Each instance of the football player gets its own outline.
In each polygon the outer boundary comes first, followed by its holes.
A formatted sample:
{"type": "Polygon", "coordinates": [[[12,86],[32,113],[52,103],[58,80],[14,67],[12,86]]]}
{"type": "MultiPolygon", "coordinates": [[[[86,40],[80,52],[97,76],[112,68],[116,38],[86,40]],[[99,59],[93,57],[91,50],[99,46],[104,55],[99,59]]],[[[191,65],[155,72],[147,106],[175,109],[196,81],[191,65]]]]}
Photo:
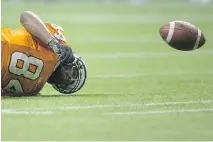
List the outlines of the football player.
{"type": "Polygon", "coordinates": [[[39,16],[34,13],[30,11],[26,11],[20,14],[20,21],[23,26],[23,28],[13,30],[8,28],[2,28],[1,37],[1,81],[2,95],[17,96],[28,96],[37,95],[43,87],[46,82],[50,83],[55,89],[61,93],[66,94],[70,94],[75,92],[82,88],[86,80],[87,74],[86,66],[84,62],[80,56],[72,51],[72,49],[66,44],[66,40],[63,29],[59,26],[54,24],[45,23],[41,20],[39,16]]]}

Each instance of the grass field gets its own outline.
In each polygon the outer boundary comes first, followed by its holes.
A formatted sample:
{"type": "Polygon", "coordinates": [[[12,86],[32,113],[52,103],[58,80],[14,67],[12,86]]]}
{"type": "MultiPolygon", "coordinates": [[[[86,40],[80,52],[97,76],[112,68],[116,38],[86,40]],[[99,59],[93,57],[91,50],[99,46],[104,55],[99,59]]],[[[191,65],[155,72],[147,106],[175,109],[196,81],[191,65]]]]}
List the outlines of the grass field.
{"type": "Polygon", "coordinates": [[[66,35],[68,42],[73,48],[77,52],[84,58],[87,63],[88,69],[88,79],[84,88],[79,92],[74,95],[65,96],[58,93],[47,84],[41,92],[41,96],[33,97],[9,98],[2,98],[2,140],[49,140],[53,141],[72,140],[203,140],[213,140],[213,44],[212,36],[213,32],[213,5],[188,4],[183,1],[159,1],[138,5],[132,5],[125,2],[108,4],[99,3],[40,3],[36,2],[30,3],[22,3],[2,2],[2,27],[20,28],[19,15],[23,10],[31,10],[37,13],[46,21],[60,25],[65,29],[66,35]],[[185,20],[191,22],[200,28],[206,36],[207,42],[201,49],[191,52],[182,52],[174,50],[162,41],[158,31],[160,26],[172,20],[185,20]]]}

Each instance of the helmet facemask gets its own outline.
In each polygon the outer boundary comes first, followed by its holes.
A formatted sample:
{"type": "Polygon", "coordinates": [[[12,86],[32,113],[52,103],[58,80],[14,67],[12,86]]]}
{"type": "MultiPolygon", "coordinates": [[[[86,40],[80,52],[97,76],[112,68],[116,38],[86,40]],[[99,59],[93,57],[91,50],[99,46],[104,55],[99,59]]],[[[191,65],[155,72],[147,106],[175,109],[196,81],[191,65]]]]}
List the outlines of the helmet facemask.
{"type": "Polygon", "coordinates": [[[81,89],[83,86],[86,80],[87,76],[87,70],[86,66],[84,62],[78,54],[74,53],[73,52],[75,60],[71,63],[68,63],[64,65],[59,65],[59,66],[55,71],[52,78],[55,80],[51,83],[54,88],[55,89],[61,93],[66,94],[70,94],[75,92],[81,89]]]}

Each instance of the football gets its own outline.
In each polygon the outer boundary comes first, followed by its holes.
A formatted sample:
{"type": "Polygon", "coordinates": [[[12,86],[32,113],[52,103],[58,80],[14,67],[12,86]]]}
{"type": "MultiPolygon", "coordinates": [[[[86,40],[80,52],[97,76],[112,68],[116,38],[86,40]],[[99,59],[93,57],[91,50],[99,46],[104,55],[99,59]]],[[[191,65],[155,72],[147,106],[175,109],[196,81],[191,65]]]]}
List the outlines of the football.
{"type": "Polygon", "coordinates": [[[161,27],[159,31],[162,38],[167,44],[174,48],[178,50],[187,51],[189,51],[197,49],[201,47],[205,44],[206,40],[203,33],[202,34],[201,30],[192,24],[188,22],[182,21],[172,21],[162,26],[161,27]]]}

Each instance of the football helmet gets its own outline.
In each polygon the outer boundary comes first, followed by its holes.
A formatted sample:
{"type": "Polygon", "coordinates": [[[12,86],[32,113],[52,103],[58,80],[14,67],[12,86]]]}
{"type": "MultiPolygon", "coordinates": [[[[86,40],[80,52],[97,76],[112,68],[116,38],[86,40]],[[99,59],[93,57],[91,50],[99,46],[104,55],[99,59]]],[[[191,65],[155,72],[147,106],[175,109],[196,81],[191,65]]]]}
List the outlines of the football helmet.
{"type": "Polygon", "coordinates": [[[48,83],[50,83],[53,87],[55,89],[61,93],[66,94],[71,94],[76,92],[81,89],[84,85],[87,77],[87,68],[85,63],[82,59],[78,54],[73,52],[74,61],[70,62],[68,62],[65,64],[59,65],[54,72],[50,78],[49,77],[48,83]]]}

